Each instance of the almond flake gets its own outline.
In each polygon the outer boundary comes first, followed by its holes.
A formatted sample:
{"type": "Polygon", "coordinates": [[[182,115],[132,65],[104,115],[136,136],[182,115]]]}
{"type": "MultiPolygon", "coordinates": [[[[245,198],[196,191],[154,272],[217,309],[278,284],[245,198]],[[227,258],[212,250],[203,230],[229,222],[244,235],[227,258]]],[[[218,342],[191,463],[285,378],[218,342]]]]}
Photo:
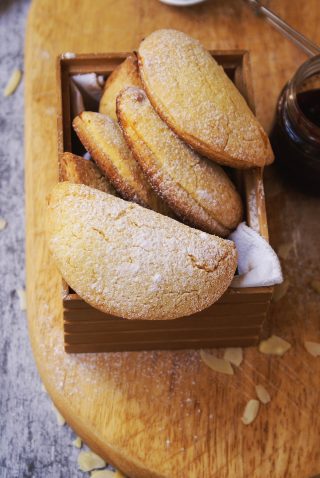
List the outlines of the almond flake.
{"type": "Polygon", "coordinates": [[[277,252],[280,257],[285,260],[287,259],[293,246],[293,244],[291,243],[284,243],[280,245],[277,252]]]}
{"type": "Polygon", "coordinates": [[[243,353],[242,348],[227,348],[224,353],[224,360],[225,360],[233,364],[238,367],[241,365],[243,358],[243,353]]]}
{"type": "Polygon", "coordinates": [[[77,448],[80,449],[82,446],[82,441],[80,437],[76,437],[75,440],[72,441],[72,445],[77,448]]]}
{"type": "Polygon", "coordinates": [[[272,300],[273,302],[277,302],[285,296],[289,288],[290,284],[288,280],[286,279],[280,284],[275,286],[274,291],[272,298],[272,300]]]}
{"type": "Polygon", "coordinates": [[[53,409],[56,415],[57,422],[59,426],[63,426],[65,424],[65,420],[64,418],[59,411],[52,402],[51,406],[52,404],[52,409],[53,409]]]}
{"type": "Polygon", "coordinates": [[[305,341],[304,344],[306,349],[313,357],[317,357],[320,356],[320,343],[309,341],[305,341]]]}
{"type": "Polygon", "coordinates": [[[200,350],[200,355],[203,361],[208,367],[217,372],[227,374],[232,376],[234,372],[232,367],[230,363],[225,360],[221,358],[219,358],[211,354],[209,354],[203,350],[200,350]]]}
{"type": "Polygon", "coordinates": [[[4,96],[7,97],[13,94],[17,88],[20,82],[22,77],[22,73],[21,70],[17,69],[15,69],[10,77],[6,86],[3,93],[4,96]]]}
{"type": "Polygon", "coordinates": [[[255,419],[258,413],[259,409],[259,401],[254,399],[250,399],[247,403],[242,417],[241,420],[243,424],[248,425],[252,423],[255,419]]]}
{"type": "Polygon", "coordinates": [[[111,470],[100,470],[96,471],[93,471],[90,475],[91,478],[117,478],[116,472],[115,472],[111,470]]]}
{"type": "Polygon", "coordinates": [[[270,402],[271,400],[270,394],[268,392],[262,385],[258,385],[255,387],[256,393],[258,398],[262,404],[266,404],[270,402]]]}
{"type": "Polygon", "coordinates": [[[320,280],[312,280],[310,283],[310,285],[314,291],[318,293],[319,295],[320,293],[320,280]]]}
{"type": "Polygon", "coordinates": [[[7,222],[5,221],[6,220],[0,217],[0,231],[4,230],[7,224],[7,222]]]}
{"type": "Polygon", "coordinates": [[[280,337],[276,336],[277,335],[272,335],[271,337],[259,343],[259,350],[260,352],[265,354],[282,356],[283,355],[291,348],[291,344],[286,341],[280,337]]]}
{"type": "Polygon", "coordinates": [[[91,451],[82,451],[79,453],[78,460],[78,468],[82,471],[86,472],[97,469],[106,467],[106,462],[100,457],[91,451]]]}
{"type": "Polygon", "coordinates": [[[124,476],[119,470],[116,470],[114,478],[125,478],[125,474],[124,476]]]}
{"type": "Polygon", "coordinates": [[[16,292],[19,298],[20,311],[21,310],[23,311],[26,310],[26,291],[23,289],[17,289],[16,292]]]}

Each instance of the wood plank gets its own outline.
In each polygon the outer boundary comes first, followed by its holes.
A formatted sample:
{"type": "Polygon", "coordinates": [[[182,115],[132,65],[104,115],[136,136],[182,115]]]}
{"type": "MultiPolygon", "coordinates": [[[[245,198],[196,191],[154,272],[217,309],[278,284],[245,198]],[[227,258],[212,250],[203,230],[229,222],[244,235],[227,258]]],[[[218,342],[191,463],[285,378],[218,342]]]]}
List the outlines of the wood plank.
{"type": "MultiPolygon", "coordinates": [[[[320,362],[306,353],[303,344],[304,339],[320,341],[319,298],[309,287],[310,280],[319,276],[319,200],[304,196],[287,185],[274,168],[266,168],[267,188],[266,194],[271,243],[276,247],[285,242],[293,243],[292,250],[282,267],[291,284],[287,295],[271,307],[273,332],[289,340],[293,346],[283,358],[266,357],[253,348],[246,349],[244,362],[232,377],[218,375],[206,367],[195,350],[70,355],[64,352],[62,325],[61,280],[46,247],[44,227],[47,195],[57,178],[56,119],[53,113],[56,107],[55,58],[64,51],[89,52],[127,51],[136,48],[141,38],[158,27],[172,27],[181,29],[198,38],[210,49],[250,49],[257,114],[265,127],[270,129],[278,93],[306,57],[262,19],[255,16],[244,2],[216,0],[184,9],[174,8],[151,0],[101,0],[76,2],[69,0],[34,0],[29,16],[26,40],[25,89],[27,269],[28,316],[31,342],[39,371],[49,393],[73,429],[96,451],[132,478],[262,478],[309,478],[319,473],[319,388],[320,362]],[[255,397],[254,385],[261,382],[273,396],[270,405],[261,407],[256,422],[245,428],[240,419],[247,400],[255,397]]],[[[318,1],[270,0],[269,5],[300,31],[320,44],[320,11],[318,1]]]]}

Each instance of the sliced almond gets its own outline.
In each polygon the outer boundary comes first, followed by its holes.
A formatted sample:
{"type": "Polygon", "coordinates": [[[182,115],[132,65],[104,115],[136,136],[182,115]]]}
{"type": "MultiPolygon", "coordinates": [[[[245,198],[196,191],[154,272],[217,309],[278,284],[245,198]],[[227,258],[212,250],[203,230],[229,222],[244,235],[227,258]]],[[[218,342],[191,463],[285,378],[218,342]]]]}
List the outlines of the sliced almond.
{"type": "Polygon", "coordinates": [[[242,348],[227,348],[224,353],[224,360],[225,360],[233,364],[238,367],[241,365],[243,358],[243,352],[242,348]]]}
{"type": "Polygon", "coordinates": [[[5,221],[6,220],[0,217],[0,231],[5,229],[5,228],[7,224],[7,222],[5,221]]]}
{"type": "Polygon", "coordinates": [[[272,300],[273,302],[277,302],[285,296],[289,288],[290,284],[288,280],[286,279],[280,284],[275,286],[274,291],[272,298],[272,300]]]}
{"type": "Polygon", "coordinates": [[[280,245],[277,252],[278,252],[279,257],[280,257],[285,260],[287,259],[293,246],[293,244],[288,242],[289,243],[284,243],[280,245]]]}
{"type": "Polygon", "coordinates": [[[254,399],[250,399],[247,403],[242,417],[241,420],[243,424],[248,425],[254,421],[258,413],[259,409],[259,401],[254,399]]]}
{"type": "Polygon", "coordinates": [[[230,363],[225,360],[221,358],[219,358],[202,350],[201,349],[200,354],[200,355],[204,363],[210,368],[215,371],[219,373],[225,373],[223,374],[233,375],[234,372],[232,367],[230,363]]]}
{"type": "Polygon", "coordinates": [[[125,478],[125,474],[124,476],[119,470],[116,470],[114,478],[125,478]]]}
{"type": "Polygon", "coordinates": [[[22,73],[20,69],[16,69],[12,72],[11,76],[8,81],[3,93],[4,96],[7,97],[13,94],[17,88],[20,82],[22,77],[22,73]]]}
{"type": "Polygon", "coordinates": [[[319,295],[320,293],[320,280],[312,280],[310,283],[310,285],[314,291],[318,293],[319,295]]]}
{"type": "Polygon", "coordinates": [[[52,402],[52,408],[54,411],[56,415],[57,422],[59,426],[63,426],[65,424],[65,420],[64,418],[52,402]]]}
{"type": "Polygon", "coordinates": [[[78,460],[78,468],[82,471],[86,472],[97,469],[106,467],[106,462],[100,457],[96,454],[91,451],[82,451],[79,453],[78,460]]]}
{"type": "Polygon", "coordinates": [[[80,449],[82,446],[82,441],[80,437],[76,437],[75,440],[72,441],[72,445],[77,448],[80,449]]]}
{"type": "Polygon", "coordinates": [[[117,478],[116,472],[115,472],[111,470],[100,470],[96,471],[93,471],[90,475],[91,478],[117,478]]]}
{"type": "Polygon", "coordinates": [[[268,339],[261,342],[260,342],[259,346],[259,350],[260,352],[265,354],[282,356],[283,355],[291,348],[291,344],[286,341],[280,337],[279,337],[275,335],[270,336],[268,339]]]}
{"type": "Polygon", "coordinates": [[[256,391],[257,396],[261,403],[266,404],[270,402],[271,400],[270,394],[268,392],[264,386],[260,385],[256,385],[255,389],[256,391]]]}
{"type": "Polygon", "coordinates": [[[23,311],[26,310],[26,291],[23,289],[17,289],[16,292],[19,298],[20,311],[21,310],[23,311]]]}
{"type": "Polygon", "coordinates": [[[310,341],[306,341],[305,340],[304,345],[306,349],[313,357],[317,357],[320,356],[320,343],[310,341]]]}

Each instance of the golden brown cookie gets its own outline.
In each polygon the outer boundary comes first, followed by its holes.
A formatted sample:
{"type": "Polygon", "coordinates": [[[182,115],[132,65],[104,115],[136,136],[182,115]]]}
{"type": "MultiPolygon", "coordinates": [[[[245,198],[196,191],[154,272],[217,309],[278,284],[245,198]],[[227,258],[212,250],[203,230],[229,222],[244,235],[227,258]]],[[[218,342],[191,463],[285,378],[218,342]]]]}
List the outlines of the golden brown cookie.
{"type": "Polygon", "coordinates": [[[191,228],[163,215],[83,185],[62,182],[55,186],[50,196],[47,218],[47,227],[49,247],[61,274],[70,286],[74,290],[89,304],[106,313],[129,319],[171,319],[192,314],[209,306],[221,296],[231,282],[236,268],[237,256],[234,243],[191,228]]]}
{"type": "Polygon", "coordinates": [[[238,90],[219,65],[198,41],[179,31],[163,29],[153,32],[141,42],[138,53],[139,71],[144,87],[153,106],[164,121],[182,138],[196,150],[207,157],[223,164],[237,168],[261,167],[272,162],[274,158],[268,137],[238,90]]]}
{"type": "Polygon", "coordinates": [[[107,79],[104,88],[103,94],[100,101],[99,110],[100,113],[105,114],[109,116],[117,122],[116,109],[116,97],[122,89],[128,86],[133,86],[142,87],[142,85],[139,74],[137,59],[136,54],[130,54],[111,74],[107,79]]]}
{"type": "Polygon", "coordinates": [[[73,120],[73,126],[79,138],[98,166],[108,179],[119,194],[125,199],[136,202],[145,207],[148,207],[164,214],[168,213],[169,209],[157,195],[153,190],[136,160],[128,147],[118,124],[106,115],[94,112],[83,112],[73,120]]]}
{"type": "Polygon", "coordinates": [[[126,139],[136,158],[154,188],[165,200],[174,212],[188,222],[208,232],[225,237],[238,225],[242,217],[242,206],[240,197],[231,181],[221,167],[206,159],[201,157],[182,141],[161,119],[151,105],[144,91],[134,87],[128,87],[120,93],[117,99],[117,107],[118,117],[126,139]]]}
{"type": "Polygon", "coordinates": [[[73,183],[86,185],[110,194],[116,194],[114,189],[93,161],[85,159],[70,152],[66,152],[61,154],[59,159],[60,177],[60,181],[69,181],[73,183]]]}

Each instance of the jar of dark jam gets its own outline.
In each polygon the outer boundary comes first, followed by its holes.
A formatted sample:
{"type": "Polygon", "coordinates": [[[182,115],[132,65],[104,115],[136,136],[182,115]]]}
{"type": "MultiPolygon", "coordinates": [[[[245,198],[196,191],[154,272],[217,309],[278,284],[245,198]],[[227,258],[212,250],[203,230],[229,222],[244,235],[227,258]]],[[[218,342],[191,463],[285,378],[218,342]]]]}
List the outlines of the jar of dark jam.
{"type": "Polygon", "coordinates": [[[271,135],[271,142],[276,158],[276,162],[280,167],[284,175],[291,179],[300,189],[313,194],[320,194],[320,54],[308,60],[299,68],[294,76],[287,84],[282,91],[278,101],[275,120],[271,135]]]}

